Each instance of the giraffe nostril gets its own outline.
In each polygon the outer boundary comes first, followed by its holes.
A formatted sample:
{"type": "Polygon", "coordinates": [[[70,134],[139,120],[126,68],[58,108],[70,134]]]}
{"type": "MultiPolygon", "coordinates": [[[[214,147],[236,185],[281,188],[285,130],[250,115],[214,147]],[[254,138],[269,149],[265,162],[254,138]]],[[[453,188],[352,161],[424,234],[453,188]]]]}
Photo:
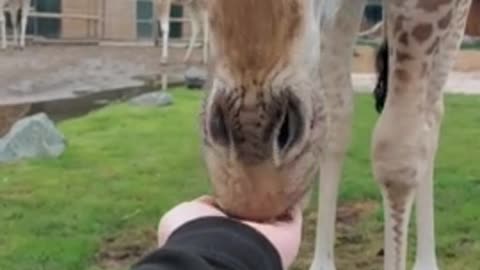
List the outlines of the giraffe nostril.
{"type": "Polygon", "coordinates": [[[212,110],[211,115],[209,121],[210,131],[212,140],[219,144],[224,145],[228,145],[230,142],[230,136],[227,127],[224,114],[220,106],[214,106],[216,107],[212,110]]]}
{"type": "Polygon", "coordinates": [[[286,151],[290,147],[294,145],[300,138],[302,134],[303,126],[303,119],[297,102],[289,101],[285,111],[281,122],[279,125],[278,133],[276,138],[276,142],[277,146],[280,151],[286,151]]]}

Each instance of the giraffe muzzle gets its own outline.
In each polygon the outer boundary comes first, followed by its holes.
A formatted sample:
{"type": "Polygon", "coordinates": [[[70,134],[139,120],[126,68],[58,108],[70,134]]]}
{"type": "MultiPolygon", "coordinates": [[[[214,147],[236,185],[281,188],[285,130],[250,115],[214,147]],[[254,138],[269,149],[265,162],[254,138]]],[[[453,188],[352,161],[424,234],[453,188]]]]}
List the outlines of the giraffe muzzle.
{"type": "Polygon", "coordinates": [[[274,159],[274,156],[279,157],[285,154],[299,141],[304,131],[304,121],[299,100],[290,91],[286,90],[277,95],[266,98],[260,98],[256,95],[257,98],[252,100],[245,95],[237,97],[226,97],[219,95],[213,103],[208,121],[211,138],[213,142],[235,152],[237,160],[247,165],[252,165],[274,159]],[[233,104],[227,101],[232,99],[235,100],[233,104]]]}

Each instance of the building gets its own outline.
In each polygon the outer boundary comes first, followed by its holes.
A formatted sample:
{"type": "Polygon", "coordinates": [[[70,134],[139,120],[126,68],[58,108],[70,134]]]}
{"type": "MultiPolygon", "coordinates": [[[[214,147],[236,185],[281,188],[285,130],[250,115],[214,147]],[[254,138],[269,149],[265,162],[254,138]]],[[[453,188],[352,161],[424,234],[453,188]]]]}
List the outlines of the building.
{"type": "MultiPolygon", "coordinates": [[[[28,33],[31,35],[50,39],[111,41],[122,42],[142,42],[153,43],[153,39],[155,28],[155,15],[154,0],[32,0],[32,4],[34,11],[29,21],[29,26],[28,33]]],[[[171,23],[171,38],[181,38],[189,33],[189,26],[177,21],[171,23]]],[[[183,18],[183,10],[181,6],[173,6],[171,16],[175,18],[183,18]]]]}
{"type": "MultiPolygon", "coordinates": [[[[30,18],[28,33],[35,36],[53,39],[74,40],[126,42],[141,43],[152,43],[155,29],[155,15],[154,0],[31,0],[36,13],[30,18]]],[[[365,18],[361,27],[364,31],[382,19],[382,0],[369,0],[365,13],[365,18]]],[[[480,37],[480,0],[473,0],[473,2],[466,29],[467,35],[480,37]]],[[[189,24],[178,22],[172,22],[171,29],[171,38],[183,38],[190,34],[189,24]]],[[[175,18],[183,18],[183,10],[181,6],[173,6],[171,16],[175,18]]]]}

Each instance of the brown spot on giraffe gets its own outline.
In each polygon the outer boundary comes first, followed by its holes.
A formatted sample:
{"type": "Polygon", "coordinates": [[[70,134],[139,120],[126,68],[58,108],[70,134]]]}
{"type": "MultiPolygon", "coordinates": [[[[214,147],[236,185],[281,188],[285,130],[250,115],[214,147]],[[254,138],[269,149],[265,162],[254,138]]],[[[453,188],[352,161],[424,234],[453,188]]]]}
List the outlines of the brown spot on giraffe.
{"type": "Polygon", "coordinates": [[[392,0],[392,3],[396,5],[400,5],[404,4],[404,0],[392,0]]]}
{"type": "Polygon", "coordinates": [[[407,46],[408,46],[409,42],[409,36],[407,32],[404,32],[400,34],[399,38],[399,42],[404,45],[407,46]]]}
{"type": "Polygon", "coordinates": [[[414,58],[409,54],[404,52],[398,51],[397,51],[396,55],[398,62],[402,62],[411,60],[414,58]]]}
{"type": "Polygon", "coordinates": [[[398,33],[402,30],[403,26],[403,24],[406,19],[403,15],[399,15],[395,20],[394,27],[394,33],[398,33]]]}
{"type": "Polygon", "coordinates": [[[438,21],[438,27],[443,30],[447,28],[450,23],[452,19],[452,10],[450,10],[443,18],[438,21]]]}
{"type": "Polygon", "coordinates": [[[419,0],[417,3],[417,8],[419,8],[423,10],[428,12],[432,12],[436,11],[439,7],[450,3],[453,1],[449,0],[419,0]]]}
{"type": "Polygon", "coordinates": [[[404,83],[406,83],[410,82],[411,78],[410,74],[406,70],[398,68],[394,70],[394,73],[395,77],[400,81],[404,83]]]}
{"type": "Polygon", "coordinates": [[[208,4],[212,20],[211,27],[219,57],[223,57],[221,61],[225,63],[227,68],[237,80],[244,82],[250,78],[261,84],[274,68],[287,65],[289,55],[297,37],[303,29],[302,24],[305,9],[303,1],[293,0],[248,0],[236,1],[214,0],[208,4]]]}
{"type": "Polygon", "coordinates": [[[438,49],[440,43],[440,39],[441,38],[437,37],[432,44],[427,50],[426,52],[429,56],[430,55],[436,52],[438,49]]]}
{"type": "Polygon", "coordinates": [[[427,23],[421,23],[417,25],[416,25],[413,30],[412,33],[413,37],[419,42],[422,43],[429,39],[431,36],[433,32],[433,27],[431,24],[427,23]]]}
{"type": "Polygon", "coordinates": [[[428,68],[428,64],[429,63],[426,62],[422,63],[422,68],[420,74],[421,77],[423,78],[427,76],[428,68]]]}

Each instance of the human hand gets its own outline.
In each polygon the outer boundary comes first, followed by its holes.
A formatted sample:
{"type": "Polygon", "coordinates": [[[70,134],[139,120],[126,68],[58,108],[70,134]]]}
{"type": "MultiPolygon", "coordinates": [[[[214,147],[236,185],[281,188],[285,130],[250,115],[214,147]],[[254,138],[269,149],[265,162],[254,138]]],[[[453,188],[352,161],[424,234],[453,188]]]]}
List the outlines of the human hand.
{"type": "Polygon", "coordinates": [[[171,234],[177,229],[187,223],[194,220],[205,217],[226,217],[226,215],[215,206],[215,202],[213,198],[208,196],[204,196],[195,200],[181,203],[176,206],[165,214],[161,219],[158,228],[157,234],[159,247],[163,246],[167,241],[171,234]]]}
{"type": "MultiPolygon", "coordinates": [[[[291,219],[289,220],[267,223],[258,223],[249,221],[237,220],[254,229],[266,237],[278,252],[281,258],[284,269],[286,269],[294,262],[299,250],[301,241],[302,219],[301,209],[297,209],[291,213],[291,219]]],[[[215,201],[212,197],[204,196],[195,200],[179,204],[164,215],[159,223],[158,232],[158,242],[160,247],[164,245],[169,237],[174,231],[190,221],[205,217],[228,217],[216,205],[215,201]]]]}

